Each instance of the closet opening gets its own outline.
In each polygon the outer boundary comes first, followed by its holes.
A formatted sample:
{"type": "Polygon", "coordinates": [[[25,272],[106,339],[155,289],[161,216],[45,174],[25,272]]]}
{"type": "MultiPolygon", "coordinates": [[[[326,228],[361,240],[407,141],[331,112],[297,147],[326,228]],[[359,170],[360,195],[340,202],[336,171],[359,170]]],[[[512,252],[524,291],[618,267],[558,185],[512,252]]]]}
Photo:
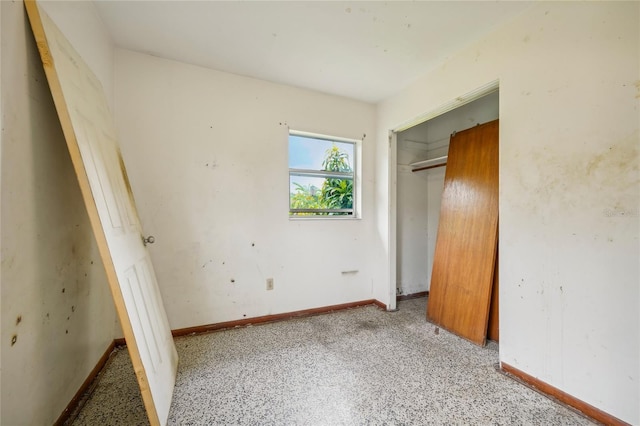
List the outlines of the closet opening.
{"type": "MultiPolygon", "coordinates": [[[[499,93],[496,81],[493,86],[482,89],[473,94],[474,99],[461,106],[441,109],[442,113],[435,113],[423,121],[392,133],[391,158],[395,158],[395,198],[395,233],[395,269],[392,256],[392,270],[395,270],[395,294],[398,301],[409,298],[424,298],[425,311],[432,282],[432,278],[445,181],[451,136],[476,126],[494,121],[499,118],[499,93]]],[[[495,272],[496,282],[492,286],[491,314],[488,323],[488,333],[491,340],[498,340],[497,252],[495,258],[495,272]]]]}

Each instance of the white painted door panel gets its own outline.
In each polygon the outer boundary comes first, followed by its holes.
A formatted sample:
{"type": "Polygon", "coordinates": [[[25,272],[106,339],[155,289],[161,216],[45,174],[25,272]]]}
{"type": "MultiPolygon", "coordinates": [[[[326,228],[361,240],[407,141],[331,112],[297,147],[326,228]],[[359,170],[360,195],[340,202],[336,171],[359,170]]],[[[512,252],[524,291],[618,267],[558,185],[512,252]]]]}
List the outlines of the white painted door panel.
{"type": "Polygon", "coordinates": [[[56,26],[34,1],[25,0],[29,17],[78,179],[101,255],[149,419],[152,425],[165,424],[169,413],[178,362],[177,354],[149,255],[143,243],[143,236],[133,197],[117,141],[112,119],[101,84],[56,26]]]}

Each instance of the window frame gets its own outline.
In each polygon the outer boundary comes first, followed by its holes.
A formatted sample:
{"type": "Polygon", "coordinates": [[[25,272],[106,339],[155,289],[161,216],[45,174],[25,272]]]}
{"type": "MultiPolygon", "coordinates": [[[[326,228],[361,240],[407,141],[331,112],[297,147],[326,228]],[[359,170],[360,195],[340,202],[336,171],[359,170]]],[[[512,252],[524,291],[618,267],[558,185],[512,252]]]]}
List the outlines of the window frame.
{"type": "MultiPolygon", "coordinates": [[[[306,138],[322,140],[330,142],[347,143],[353,145],[353,158],[350,158],[352,172],[335,172],[310,169],[288,168],[289,188],[289,202],[288,215],[290,220],[310,220],[325,219],[334,220],[339,219],[346,220],[359,219],[359,163],[360,147],[362,140],[333,136],[290,129],[287,136],[287,151],[289,156],[290,150],[290,136],[296,136],[306,138]],[[352,180],[352,195],[353,201],[352,208],[348,209],[291,209],[291,192],[290,188],[292,176],[331,178],[347,178],[352,180]],[[299,215],[299,213],[311,213],[311,215],[299,215]],[[352,213],[334,215],[329,213],[352,213]]],[[[288,166],[290,163],[290,157],[288,157],[288,166]]]]}

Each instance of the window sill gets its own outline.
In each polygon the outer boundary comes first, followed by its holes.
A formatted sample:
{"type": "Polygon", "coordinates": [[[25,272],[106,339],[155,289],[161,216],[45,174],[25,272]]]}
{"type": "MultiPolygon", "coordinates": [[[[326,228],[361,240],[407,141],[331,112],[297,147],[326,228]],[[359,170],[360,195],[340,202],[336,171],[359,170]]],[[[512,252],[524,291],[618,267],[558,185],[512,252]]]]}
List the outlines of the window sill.
{"type": "Polygon", "coordinates": [[[318,216],[296,217],[291,217],[290,215],[289,220],[292,221],[311,221],[326,220],[331,221],[338,220],[353,221],[357,221],[361,220],[361,217],[355,216],[318,216]]]}

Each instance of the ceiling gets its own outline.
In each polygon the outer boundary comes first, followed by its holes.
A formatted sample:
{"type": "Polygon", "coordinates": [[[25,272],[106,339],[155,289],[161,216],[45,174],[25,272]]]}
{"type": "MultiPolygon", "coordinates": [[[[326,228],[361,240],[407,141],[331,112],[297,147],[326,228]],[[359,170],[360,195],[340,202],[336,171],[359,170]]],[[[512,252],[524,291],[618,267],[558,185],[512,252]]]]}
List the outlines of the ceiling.
{"type": "Polygon", "coordinates": [[[232,73],[324,92],[374,103],[395,94],[457,51],[529,7],[531,2],[459,1],[349,1],[130,1],[98,0],[97,7],[117,46],[153,55],[232,73]]]}

